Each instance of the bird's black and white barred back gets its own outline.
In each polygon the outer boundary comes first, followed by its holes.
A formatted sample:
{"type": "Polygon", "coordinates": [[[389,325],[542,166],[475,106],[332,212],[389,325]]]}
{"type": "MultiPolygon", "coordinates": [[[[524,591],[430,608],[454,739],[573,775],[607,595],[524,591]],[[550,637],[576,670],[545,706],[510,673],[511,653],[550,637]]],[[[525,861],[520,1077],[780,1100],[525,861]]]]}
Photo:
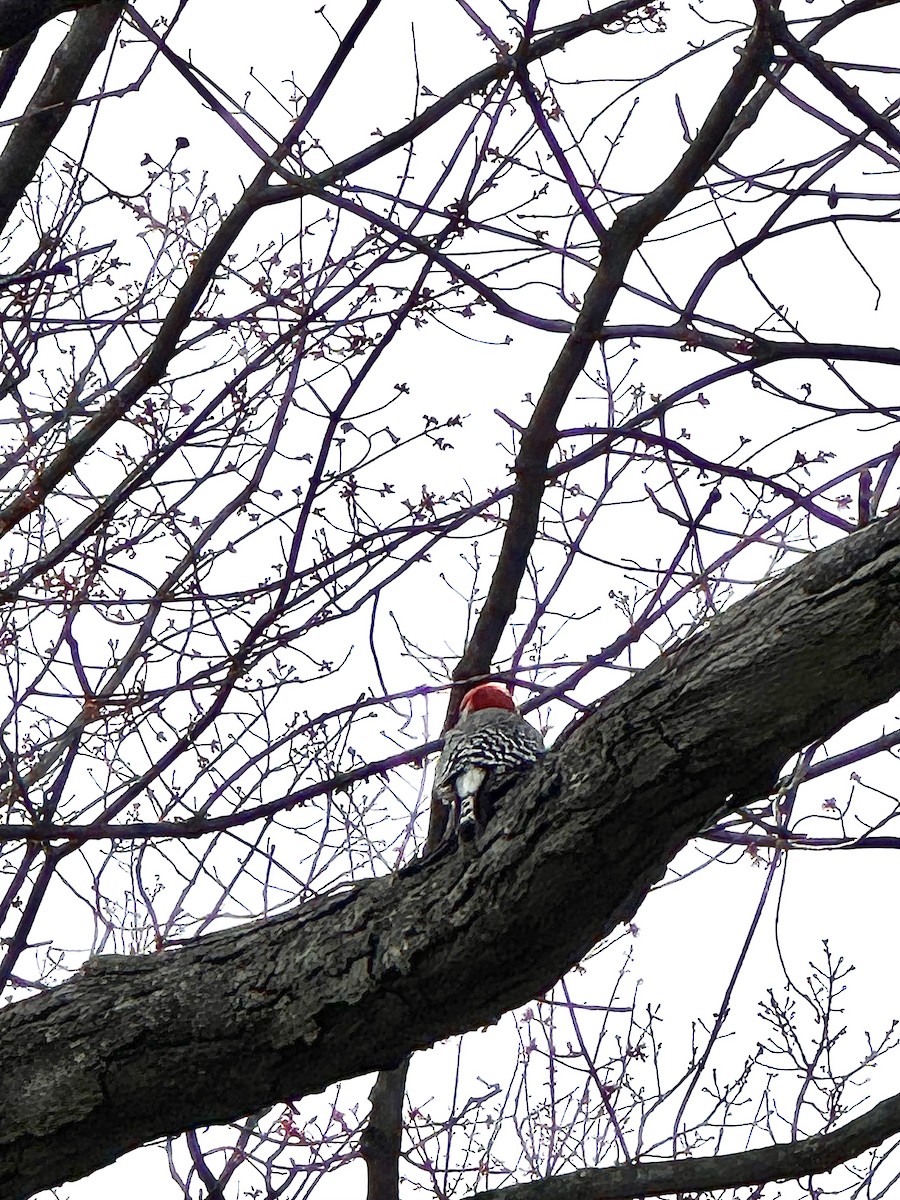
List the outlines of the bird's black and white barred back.
{"type": "Polygon", "coordinates": [[[478,803],[480,790],[486,778],[519,771],[537,761],[544,753],[543,739],[538,731],[519,714],[508,688],[501,683],[489,682],[471,689],[462,700],[458,724],[447,733],[443,750],[436,768],[434,792],[448,811],[447,832],[456,829],[461,841],[471,840],[483,822],[478,803]]]}

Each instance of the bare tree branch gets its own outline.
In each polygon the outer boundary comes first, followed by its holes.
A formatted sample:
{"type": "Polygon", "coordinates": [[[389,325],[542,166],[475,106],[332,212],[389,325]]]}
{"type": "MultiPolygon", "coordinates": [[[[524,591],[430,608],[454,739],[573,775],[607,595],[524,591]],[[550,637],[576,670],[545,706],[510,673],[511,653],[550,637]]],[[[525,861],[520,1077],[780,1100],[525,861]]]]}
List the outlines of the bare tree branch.
{"type": "Polygon", "coordinates": [[[803,65],[818,82],[836,98],[868,128],[878,134],[888,146],[895,150],[900,150],[900,130],[866,101],[857,89],[848,85],[830,68],[825,59],[791,34],[783,14],[779,12],[773,14],[773,30],[778,41],[796,62],[803,65]]]}
{"type": "Polygon", "coordinates": [[[630,1164],[608,1168],[579,1170],[574,1173],[479,1193],[483,1200],[611,1200],[679,1192],[702,1192],[728,1188],[745,1187],[824,1173],[879,1145],[889,1137],[900,1132],[900,1096],[893,1096],[838,1130],[786,1144],[778,1144],[754,1150],[724,1155],[672,1161],[630,1164]]]}
{"type": "Polygon", "coordinates": [[[45,74],[33,96],[25,113],[14,129],[0,155],[0,231],[4,228],[54,139],[63,125],[90,71],[105,47],[122,11],[124,0],[104,0],[77,14],[71,28],[52,57],[45,74]]]}
{"type": "Polygon", "coordinates": [[[202,1124],[223,1121],[366,1071],[394,1067],[408,1052],[488,1021],[549,987],[620,921],[628,919],[675,852],[722,807],[771,788],[788,756],[892,695],[900,685],[900,517],[894,516],[811,556],[610,695],[500,806],[474,856],[444,850],[392,876],[369,881],[287,915],[219,934],[161,956],[93,959],[80,978],[0,1012],[0,1104],[3,1152],[0,1185],[11,1200],[88,1172],[142,1141],[202,1124]]]}
{"type": "MultiPolygon", "coordinates": [[[[755,123],[772,92],[786,75],[792,64],[789,60],[773,69],[739,112],[716,152],[717,159],[727,152],[741,134],[755,123]]],[[[822,18],[798,44],[804,48],[810,47],[848,20],[863,13],[875,11],[897,2],[897,0],[852,0],[847,4],[822,18]]]]}
{"type": "MultiPolygon", "coordinates": [[[[304,179],[286,190],[268,184],[268,177],[290,152],[381,0],[368,0],[332,57],[332,61],[292,128],[264,164],[195,262],[187,280],[172,304],[142,363],[127,384],[71,438],[66,447],[39,472],[29,488],[0,509],[0,538],[33,512],[98,442],[165,374],[196,307],[234,243],[257,210],[289,198],[319,192],[324,185],[342,179],[412,140],[495,77],[501,78],[515,69],[509,59],[467,80],[416,119],[330,169],[304,179]]],[[[567,24],[538,40],[530,57],[535,58],[561,48],[571,40],[620,20],[641,6],[640,0],[621,0],[605,9],[567,24]]]]}
{"type": "Polygon", "coordinates": [[[523,432],[516,467],[517,490],[512,505],[499,558],[478,621],[453,678],[461,680],[488,669],[502,633],[515,608],[520,586],[537,530],[549,458],[557,442],[556,421],[600,334],[633,254],[648,233],[669,215],[707,169],[710,159],[760,75],[772,46],[766,19],[759,18],[749,37],[731,76],[681,160],[661,184],[635,204],[621,212],[611,226],[600,263],[573,328],[545,384],[527,429],[523,432]]]}

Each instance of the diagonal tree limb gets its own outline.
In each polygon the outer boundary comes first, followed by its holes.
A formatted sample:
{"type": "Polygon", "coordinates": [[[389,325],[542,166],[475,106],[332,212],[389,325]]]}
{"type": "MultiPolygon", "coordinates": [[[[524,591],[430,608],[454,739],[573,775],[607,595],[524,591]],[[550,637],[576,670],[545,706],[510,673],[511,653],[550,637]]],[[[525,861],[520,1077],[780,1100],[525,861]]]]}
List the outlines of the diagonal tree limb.
{"type": "Polygon", "coordinates": [[[789,756],[889,698],[900,686],[900,517],[896,514],[820,551],[711,622],[708,628],[628,681],[506,796],[471,856],[446,848],[390,877],[374,879],[285,915],[210,936],[178,950],[141,958],[113,956],[93,960],[79,978],[0,1011],[0,1196],[14,1200],[87,1173],[146,1140],[233,1118],[366,1072],[393,1068],[411,1051],[485,1023],[548,988],[619,922],[629,918],[672,857],[724,805],[770,789],[789,756]]]}
{"type": "MultiPolygon", "coordinates": [[[[756,122],[766,102],[790,69],[792,62],[788,61],[773,68],[738,113],[714,155],[719,160],[741,135],[756,122]]],[[[803,38],[798,44],[805,48],[813,46],[827,34],[854,17],[896,4],[899,0],[850,0],[844,6],[823,17],[803,38]]]]}
{"type": "MultiPolygon", "coordinates": [[[[78,464],[88,451],[164,376],[196,308],[236,239],[259,209],[292,197],[314,192],[384,157],[400,146],[407,145],[475,92],[514,71],[512,59],[506,59],[464,81],[414,120],[360,152],[326,170],[292,185],[290,193],[268,184],[269,175],[283,161],[307,121],[310,110],[316,107],[381,0],[367,0],[290,132],[269,157],[198,258],[186,282],[167,313],[140,366],[127,384],[74,435],[60,452],[37,474],[28,487],[0,510],[0,538],[43,504],[46,498],[78,464]]],[[[624,19],[642,6],[643,0],[619,0],[606,8],[563,25],[534,41],[525,57],[529,61],[564,47],[570,41],[624,19]]],[[[51,16],[77,5],[43,6],[35,0],[31,7],[49,11],[51,16]]],[[[4,0],[0,0],[0,35],[3,28],[4,0]]],[[[15,9],[20,0],[8,0],[8,5],[15,9]]]]}
{"type": "MultiPolygon", "coordinates": [[[[164,375],[195,309],[235,240],[258,209],[285,200],[284,190],[267,185],[273,163],[281,162],[306,119],[303,115],[262,168],[194,264],[186,283],[175,299],[141,365],[129,381],[106,405],[92,416],[36,476],[28,487],[0,510],[0,538],[37,508],[93,447],[164,375]]],[[[365,166],[418,136],[480,87],[515,70],[513,59],[506,59],[465,81],[425,112],[399,130],[334,167],[296,185],[297,195],[314,191],[365,166]]],[[[456,678],[482,673],[489,664],[500,635],[486,636],[488,620],[496,627],[501,613],[495,614],[497,597],[510,589],[516,592],[528,557],[521,544],[539,500],[514,513],[515,542],[501,563],[477,632],[477,643],[467,651],[456,678]],[[519,571],[506,569],[508,561],[522,558],[519,571]],[[477,659],[485,664],[481,671],[470,666],[477,659]]],[[[614,271],[603,287],[597,280],[607,272],[602,268],[589,294],[580,328],[577,322],[545,391],[565,391],[557,401],[560,408],[590,351],[592,329],[599,328],[621,281],[614,271]],[[561,376],[572,376],[567,385],[561,376]]],[[[638,0],[620,0],[597,13],[584,16],[534,40],[523,54],[523,61],[530,61],[564,47],[571,40],[626,18],[639,6],[638,0]]],[[[722,116],[737,88],[744,97],[750,57],[762,53],[757,43],[766,39],[757,28],[750,38],[738,68],[680,167],[703,171],[702,156],[712,148],[707,144],[709,129],[718,130],[717,139],[722,140],[722,116]]],[[[368,1],[323,76],[323,87],[343,62],[378,2],[368,1]]],[[[550,397],[532,422],[531,451],[540,455],[541,436],[553,409],[550,397]]],[[[610,260],[623,273],[630,253],[611,253],[610,260]]],[[[528,458],[521,455],[524,474],[523,493],[530,500],[528,458]]],[[[678,167],[669,178],[676,193],[681,183],[678,167]]],[[[645,210],[648,197],[622,216],[645,210]]],[[[670,207],[677,205],[681,195],[668,195],[670,207]]],[[[514,608],[515,595],[502,621],[503,625],[514,608]]],[[[655,207],[660,205],[659,189],[652,194],[655,207]]],[[[640,241],[639,231],[633,230],[635,247],[640,241]]],[[[0,33],[4,8],[0,0],[0,33]]]]}
{"type": "Polygon", "coordinates": [[[0,156],[0,232],[4,228],[53,141],[64,123],[88,75],[104,48],[121,14],[124,0],[103,0],[77,14],[68,33],[52,56],[49,65],[24,114],[13,130],[0,156]]]}
{"type": "Polygon", "coordinates": [[[801,65],[828,91],[869,129],[878,134],[892,150],[900,151],[900,129],[863,98],[858,89],[849,85],[830,67],[825,59],[791,34],[787,22],[779,11],[773,15],[773,29],[776,39],[795,62],[801,65]]]}
{"type": "Polygon", "coordinates": [[[505,57],[462,81],[411,120],[364,149],[315,174],[298,180],[295,186],[302,191],[313,191],[335,183],[409,144],[472,97],[515,72],[517,62],[530,63],[549,55],[588,33],[607,30],[619,21],[625,22],[645,6],[645,0],[617,0],[594,13],[589,13],[557,27],[550,32],[534,39],[514,57],[505,57]]]}
{"type": "Polygon", "coordinates": [[[100,439],[151,388],[162,378],[197,305],[220,267],[224,257],[249,220],[263,203],[259,186],[251,184],[222,223],[194,265],[186,282],[161,323],[160,330],[140,367],[124,387],[102,408],[97,411],[34,478],[29,487],[20,493],[0,510],[0,538],[43,504],[46,498],[100,439]]]}
{"type": "Polygon", "coordinates": [[[900,1131],[900,1096],[893,1096],[839,1129],[795,1142],[731,1154],[661,1162],[638,1163],[599,1169],[584,1169],[565,1175],[479,1193],[479,1200],[608,1200],[682,1192],[694,1193],[760,1185],[771,1181],[793,1179],[827,1172],[877,1146],[900,1131]]]}
{"type": "MultiPolygon", "coordinates": [[[[162,321],[157,335],[136,372],[124,387],[102,408],[93,415],[34,478],[29,486],[0,510],[0,538],[38,507],[89,451],[131,408],[145,393],[162,379],[196,308],[222,264],[228,251],[254,214],[269,202],[268,179],[272,168],[267,162],[258,172],[195,262],[186,281],[162,321]]],[[[284,155],[346,60],[366,26],[378,8],[381,0],[368,0],[333,54],[318,86],[312,93],[290,132],[271,157],[276,163],[284,155]]]]}
{"type": "Polygon", "coordinates": [[[765,0],[759,0],[757,20],[730,78],[713,105],[697,135],[667,178],[644,198],[619,214],[609,230],[601,261],[586,294],[583,307],[546,382],[531,419],[522,436],[515,468],[517,484],[502,545],[487,595],[467,648],[454,673],[454,679],[464,680],[487,670],[513,611],[536,533],[550,455],[556,445],[558,417],[601,332],[632,256],[643,240],[686,196],[703,175],[743,103],[751,93],[767,63],[772,45],[765,0]]]}

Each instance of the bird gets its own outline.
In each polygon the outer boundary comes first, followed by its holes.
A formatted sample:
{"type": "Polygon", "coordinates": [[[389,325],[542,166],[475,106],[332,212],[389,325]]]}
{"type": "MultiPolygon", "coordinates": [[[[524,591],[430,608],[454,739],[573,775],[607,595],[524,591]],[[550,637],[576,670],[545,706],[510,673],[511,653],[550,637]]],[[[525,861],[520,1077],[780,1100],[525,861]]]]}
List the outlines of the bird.
{"type": "Polygon", "coordinates": [[[448,816],[444,836],[455,831],[460,842],[471,842],[484,822],[485,815],[480,811],[479,796],[485,780],[521,770],[534,764],[545,752],[542,736],[519,712],[508,686],[498,681],[490,681],[478,685],[467,691],[462,701],[457,724],[448,733],[436,768],[433,791],[448,816]]]}

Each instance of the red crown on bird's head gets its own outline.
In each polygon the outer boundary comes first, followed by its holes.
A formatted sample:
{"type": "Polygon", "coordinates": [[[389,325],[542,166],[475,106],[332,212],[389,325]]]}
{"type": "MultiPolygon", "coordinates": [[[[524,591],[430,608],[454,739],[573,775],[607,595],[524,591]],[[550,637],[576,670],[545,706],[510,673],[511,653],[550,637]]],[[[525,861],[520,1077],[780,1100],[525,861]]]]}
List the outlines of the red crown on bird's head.
{"type": "Polygon", "coordinates": [[[460,712],[464,716],[477,711],[494,708],[504,709],[508,711],[516,711],[516,705],[509,689],[505,684],[494,681],[490,681],[476,686],[466,693],[460,707],[460,712]]]}

